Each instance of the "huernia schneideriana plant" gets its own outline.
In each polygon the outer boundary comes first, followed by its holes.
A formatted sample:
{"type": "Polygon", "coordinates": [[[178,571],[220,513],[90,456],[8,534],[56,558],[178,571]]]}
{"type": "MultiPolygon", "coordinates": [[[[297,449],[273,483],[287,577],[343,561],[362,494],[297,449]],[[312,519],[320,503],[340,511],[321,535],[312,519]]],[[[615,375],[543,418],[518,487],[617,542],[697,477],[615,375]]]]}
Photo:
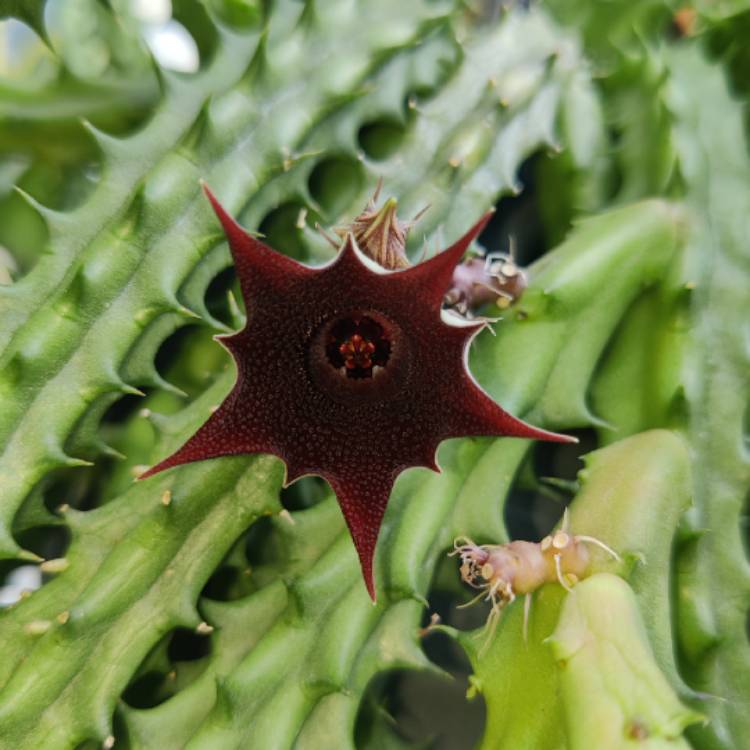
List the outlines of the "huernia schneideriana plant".
{"type": "Polygon", "coordinates": [[[142,478],[184,463],[237,454],[272,453],[286,464],[285,486],[306,475],[321,475],[334,490],[355,544],[368,592],[374,601],[373,556],[381,524],[394,481],[405,468],[422,466],[439,472],[435,454],[441,440],[466,436],[509,436],[565,442],[576,439],[536,428],[503,411],[478,385],[467,369],[468,347],[473,337],[486,325],[482,322],[468,324],[454,315],[441,315],[441,306],[455,268],[472,240],[481,232],[491,214],[487,214],[449,248],[423,263],[392,272],[375,264],[360,251],[351,232],[345,234],[335,260],[319,268],[308,267],[280,254],[246,232],[224,209],[209,189],[203,186],[228,239],[247,312],[246,328],[221,339],[236,361],[238,376],[232,391],[201,428],[179,450],[144,473],[142,478]]]}

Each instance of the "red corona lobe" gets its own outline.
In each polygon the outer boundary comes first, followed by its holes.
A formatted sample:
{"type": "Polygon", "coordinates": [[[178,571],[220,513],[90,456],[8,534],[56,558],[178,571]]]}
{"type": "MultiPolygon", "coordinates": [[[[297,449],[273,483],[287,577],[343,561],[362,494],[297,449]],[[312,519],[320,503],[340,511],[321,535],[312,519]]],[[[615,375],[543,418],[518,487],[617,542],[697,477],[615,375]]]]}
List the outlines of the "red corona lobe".
{"type": "Polygon", "coordinates": [[[206,193],[227,235],[248,314],[246,328],[221,340],[236,360],[238,376],[231,393],[200,429],[178,451],[146,472],[142,478],[183,463],[243,453],[273,453],[286,462],[286,485],[307,474],[323,476],[335,492],[354,541],[369,594],[375,599],[372,564],[378,533],[394,481],[401,471],[416,465],[438,470],[434,457],[440,441],[453,437],[491,435],[562,441],[575,439],[529,426],[501,409],[475,382],[465,366],[465,349],[484,324],[453,326],[441,320],[441,304],[457,262],[488,220],[487,214],[451,247],[426,262],[398,271],[378,271],[359,252],[351,234],[346,235],[336,258],[326,266],[312,269],[273,250],[237,225],[206,187],[206,193]]]}

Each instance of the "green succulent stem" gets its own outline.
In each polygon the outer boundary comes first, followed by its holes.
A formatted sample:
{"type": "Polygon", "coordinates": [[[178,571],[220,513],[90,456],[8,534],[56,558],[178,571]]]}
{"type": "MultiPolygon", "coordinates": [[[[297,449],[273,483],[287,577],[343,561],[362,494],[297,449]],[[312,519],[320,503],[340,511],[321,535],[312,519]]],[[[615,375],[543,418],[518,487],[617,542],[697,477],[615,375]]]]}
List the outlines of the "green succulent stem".
{"type": "MultiPolygon", "coordinates": [[[[519,439],[446,440],[438,454],[442,474],[412,468],[396,482],[377,548],[378,604],[370,603],[334,496],[312,482],[298,487],[300,507],[285,511],[282,461],[263,455],[201,461],[134,484],[134,475],[183,444],[231,389],[236,371],[212,336],[245,324],[234,295],[217,301],[216,287],[229,285],[230,255],[198,184],[203,178],[241,224],[305,263],[325,263],[333,252],[312,226],[332,226],[360,214],[380,176],[406,218],[430,203],[407,246],[411,261],[460,235],[489,206],[523,206],[529,181],[546,242],[523,296],[471,345],[470,368],[479,383],[509,412],[548,429],[584,431],[598,442],[575,481],[554,476],[546,488],[572,495],[570,531],[599,539],[622,556],[621,564],[591,548],[591,566],[571,593],[551,582],[534,595],[526,641],[520,601],[506,608],[493,637],[446,628],[472,661],[471,692],[482,696],[488,712],[481,747],[535,750],[636,747],[714,750],[750,746],[747,619],[750,570],[741,531],[750,485],[747,216],[750,207],[741,43],[709,57],[696,28],[742,39],[743,3],[698,4],[695,30],[676,40],[669,3],[554,3],[501,12],[444,0],[367,3],[278,0],[266,4],[214,1],[174,3],[202,50],[199,72],[178,76],[136,55],[132,68],[97,82],[76,77],[65,49],[50,52],[61,84],[31,100],[14,85],[0,85],[0,216],[3,220],[0,271],[0,563],[38,565],[44,586],[0,612],[0,748],[53,750],[102,745],[126,749],[410,747],[369,704],[375,678],[398,669],[443,675],[421,649],[436,570],[459,535],[497,545],[510,540],[505,514],[524,482],[538,488],[532,445],[519,439]],[[193,663],[173,658],[169,645],[185,630],[207,647],[193,663]],[[71,536],[65,550],[50,545],[59,532],[71,536]],[[138,703],[145,683],[153,687],[151,704],[138,703]]],[[[46,36],[42,4],[16,0],[1,9],[46,36]]],[[[106,28],[119,29],[116,3],[97,7],[106,28]]],[[[538,221],[525,212],[522,231],[538,221]]]]}

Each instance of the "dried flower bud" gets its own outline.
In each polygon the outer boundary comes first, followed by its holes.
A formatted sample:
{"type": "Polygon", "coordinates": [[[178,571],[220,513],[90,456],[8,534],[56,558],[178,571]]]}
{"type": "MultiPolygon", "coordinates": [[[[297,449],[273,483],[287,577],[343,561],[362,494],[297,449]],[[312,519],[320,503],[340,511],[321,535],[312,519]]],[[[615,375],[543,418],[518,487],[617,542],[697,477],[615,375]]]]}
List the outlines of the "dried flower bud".
{"type": "Polygon", "coordinates": [[[516,264],[512,256],[504,253],[492,253],[483,258],[477,257],[468,259],[455,268],[451,286],[444,299],[445,304],[464,316],[471,317],[480,308],[493,302],[501,309],[506,308],[521,296],[528,283],[526,274],[523,269],[516,264]]]}
{"type": "Polygon", "coordinates": [[[405,250],[408,233],[413,223],[400,221],[396,214],[397,200],[391,196],[380,209],[376,209],[375,201],[380,188],[369,202],[365,210],[356,217],[349,226],[339,227],[334,230],[343,240],[349,232],[353,235],[359,249],[367,256],[386,269],[401,269],[410,266],[405,250]]]}
{"type": "Polygon", "coordinates": [[[601,549],[616,560],[620,560],[617,553],[600,540],[590,536],[571,534],[568,530],[568,518],[566,510],[561,528],[538,543],[518,540],[500,545],[477,545],[470,539],[462,537],[455,540],[452,555],[458,555],[461,561],[460,570],[461,580],[481,592],[469,605],[483,598],[491,602],[491,611],[487,623],[487,637],[485,648],[493,634],[503,608],[514,601],[518,595],[525,595],[524,626],[525,636],[532,594],[546,583],[557,581],[568,591],[579,581],[590,574],[590,557],[588,547],[592,545],[601,549]]]}
{"type": "MultiPolygon", "coordinates": [[[[411,265],[406,254],[406,244],[409,232],[427,209],[425,206],[411,221],[401,221],[397,215],[397,199],[391,196],[378,210],[376,206],[382,189],[382,180],[380,180],[366,207],[351,223],[334,229],[339,238],[345,239],[349,233],[353,236],[360,251],[385,269],[392,270],[404,269],[411,265]]],[[[339,244],[333,243],[337,248],[339,244]]]]}

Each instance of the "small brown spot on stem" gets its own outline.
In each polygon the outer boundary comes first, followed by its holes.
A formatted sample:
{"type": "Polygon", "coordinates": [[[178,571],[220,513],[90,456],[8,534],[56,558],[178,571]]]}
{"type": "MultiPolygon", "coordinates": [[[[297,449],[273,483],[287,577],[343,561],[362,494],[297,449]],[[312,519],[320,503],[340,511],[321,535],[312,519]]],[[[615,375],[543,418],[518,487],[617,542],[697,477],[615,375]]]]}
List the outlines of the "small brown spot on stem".
{"type": "Polygon", "coordinates": [[[626,735],[630,738],[639,741],[644,741],[648,739],[650,735],[647,727],[638,719],[633,719],[630,723],[626,731],[626,735]]]}
{"type": "Polygon", "coordinates": [[[684,6],[676,11],[672,19],[674,28],[680,37],[685,37],[692,36],[695,32],[697,13],[695,9],[687,6],[684,6]]]}

